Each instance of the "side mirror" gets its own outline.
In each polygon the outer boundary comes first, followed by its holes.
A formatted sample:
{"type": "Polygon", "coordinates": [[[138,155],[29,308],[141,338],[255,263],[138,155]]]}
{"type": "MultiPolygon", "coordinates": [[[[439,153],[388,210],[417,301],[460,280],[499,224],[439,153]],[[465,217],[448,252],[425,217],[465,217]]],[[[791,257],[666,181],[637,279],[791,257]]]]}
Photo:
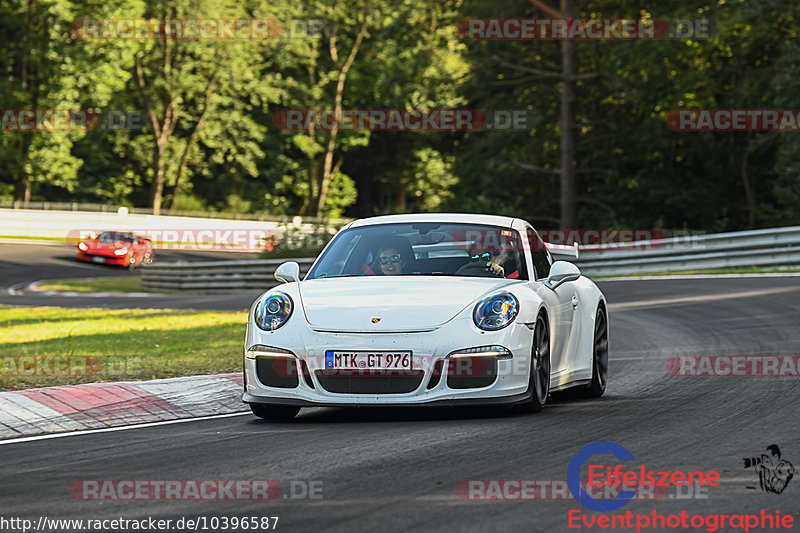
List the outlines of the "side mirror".
{"type": "Polygon", "coordinates": [[[553,290],[554,290],[563,283],[574,281],[580,278],[581,274],[579,268],[572,263],[565,261],[557,261],[552,264],[548,278],[544,281],[544,285],[553,290]]]}
{"type": "Polygon", "coordinates": [[[300,278],[300,269],[298,263],[293,261],[289,261],[282,264],[277,268],[274,274],[275,279],[282,283],[297,282],[300,278]]]}

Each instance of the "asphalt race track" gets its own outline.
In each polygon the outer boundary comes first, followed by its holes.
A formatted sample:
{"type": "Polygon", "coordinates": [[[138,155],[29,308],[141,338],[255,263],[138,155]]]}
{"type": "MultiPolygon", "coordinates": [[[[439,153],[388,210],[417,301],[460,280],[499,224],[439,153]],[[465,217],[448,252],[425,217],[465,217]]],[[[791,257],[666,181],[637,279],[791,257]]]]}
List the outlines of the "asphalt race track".
{"type": "MultiPolygon", "coordinates": [[[[158,308],[236,310],[246,309],[259,293],[209,296],[205,295],[153,295],[145,297],[110,297],[101,299],[89,297],[68,297],[50,296],[29,292],[19,295],[10,295],[9,289],[21,289],[29,283],[42,280],[96,277],[114,277],[139,276],[141,272],[110,265],[100,265],[76,261],[74,247],[62,245],[0,244],[0,304],[34,306],[55,306],[81,308],[94,307],[121,308],[158,308]]],[[[161,262],[185,261],[190,262],[224,260],[257,259],[258,254],[244,252],[156,250],[156,261],[161,262]]]]}
{"type": "Polygon", "coordinates": [[[800,355],[800,277],[743,277],[739,278],[599,282],[610,302],[611,356],[608,392],[599,400],[557,398],[541,413],[527,416],[483,409],[307,409],[290,423],[268,423],[248,415],[0,445],[3,466],[0,499],[16,516],[84,519],[279,516],[278,531],[519,531],[523,532],[568,531],[568,511],[581,508],[587,518],[597,516],[568,498],[557,501],[464,501],[455,494],[458,481],[479,479],[564,480],[571,457],[584,445],[601,440],[619,443],[635,456],[634,465],[657,471],[719,471],[723,483],[689,499],[678,499],[672,491],[661,501],[633,501],[616,512],[690,514],[779,512],[800,521],[800,471],[780,495],[762,492],[754,468],[744,469],[743,457],[760,457],[772,443],[779,445],[785,459],[800,467],[800,377],[677,377],[667,373],[666,360],[674,355],[800,355]],[[271,502],[80,501],[70,496],[69,484],[80,479],[274,479],[281,483],[287,496],[293,487],[321,487],[321,499],[281,499],[271,502]]]}

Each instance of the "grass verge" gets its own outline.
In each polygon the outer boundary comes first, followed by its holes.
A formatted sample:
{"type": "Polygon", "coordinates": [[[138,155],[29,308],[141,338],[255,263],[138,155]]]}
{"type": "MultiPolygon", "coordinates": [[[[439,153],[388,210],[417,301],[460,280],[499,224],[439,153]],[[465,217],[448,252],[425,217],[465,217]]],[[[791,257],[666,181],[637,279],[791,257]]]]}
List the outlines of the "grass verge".
{"type": "Polygon", "coordinates": [[[0,307],[0,390],[17,390],[27,388],[101,381],[136,380],[240,371],[242,362],[242,345],[247,312],[220,312],[187,310],[79,309],[0,307]]]}
{"type": "Polygon", "coordinates": [[[71,291],[80,292],[143,292],[141,276],[129,276],[127,277],[93,278],[83,278],[59,280],[50,280],[37,284],[37,290],[71,291]]]}

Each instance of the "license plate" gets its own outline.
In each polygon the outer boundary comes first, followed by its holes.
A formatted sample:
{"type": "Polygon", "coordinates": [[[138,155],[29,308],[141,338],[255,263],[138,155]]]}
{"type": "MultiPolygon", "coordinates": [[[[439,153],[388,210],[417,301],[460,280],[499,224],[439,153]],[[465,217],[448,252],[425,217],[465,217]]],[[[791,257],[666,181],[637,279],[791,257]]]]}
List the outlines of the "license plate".
{"type": "Polygon", "coordinates": [[[106,261],[107,260],[103,257],[93,256],[92,259],[93,262],[100,263],[105,263],[106,261]]]}
{"type": "Polygon", "coordinates": [[[357,352],[351,351],[326,351],[325,370],[412,370],[412,351],[361,351],[357,352]]]}

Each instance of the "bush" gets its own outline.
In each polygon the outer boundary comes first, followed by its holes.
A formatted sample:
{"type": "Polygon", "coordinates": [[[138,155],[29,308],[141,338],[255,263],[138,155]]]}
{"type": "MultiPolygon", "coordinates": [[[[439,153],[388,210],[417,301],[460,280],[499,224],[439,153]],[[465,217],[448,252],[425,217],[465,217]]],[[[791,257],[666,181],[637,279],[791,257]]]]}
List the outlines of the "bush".
{"type": "Polygon", "coordinates": [[[272,241],[268,242],[261,256],[266,259],[316,257],[339,229],[325,224],[303,224],[299,225],[287,224],[279,227],[280,235],[276,242],[272,241]]]}

